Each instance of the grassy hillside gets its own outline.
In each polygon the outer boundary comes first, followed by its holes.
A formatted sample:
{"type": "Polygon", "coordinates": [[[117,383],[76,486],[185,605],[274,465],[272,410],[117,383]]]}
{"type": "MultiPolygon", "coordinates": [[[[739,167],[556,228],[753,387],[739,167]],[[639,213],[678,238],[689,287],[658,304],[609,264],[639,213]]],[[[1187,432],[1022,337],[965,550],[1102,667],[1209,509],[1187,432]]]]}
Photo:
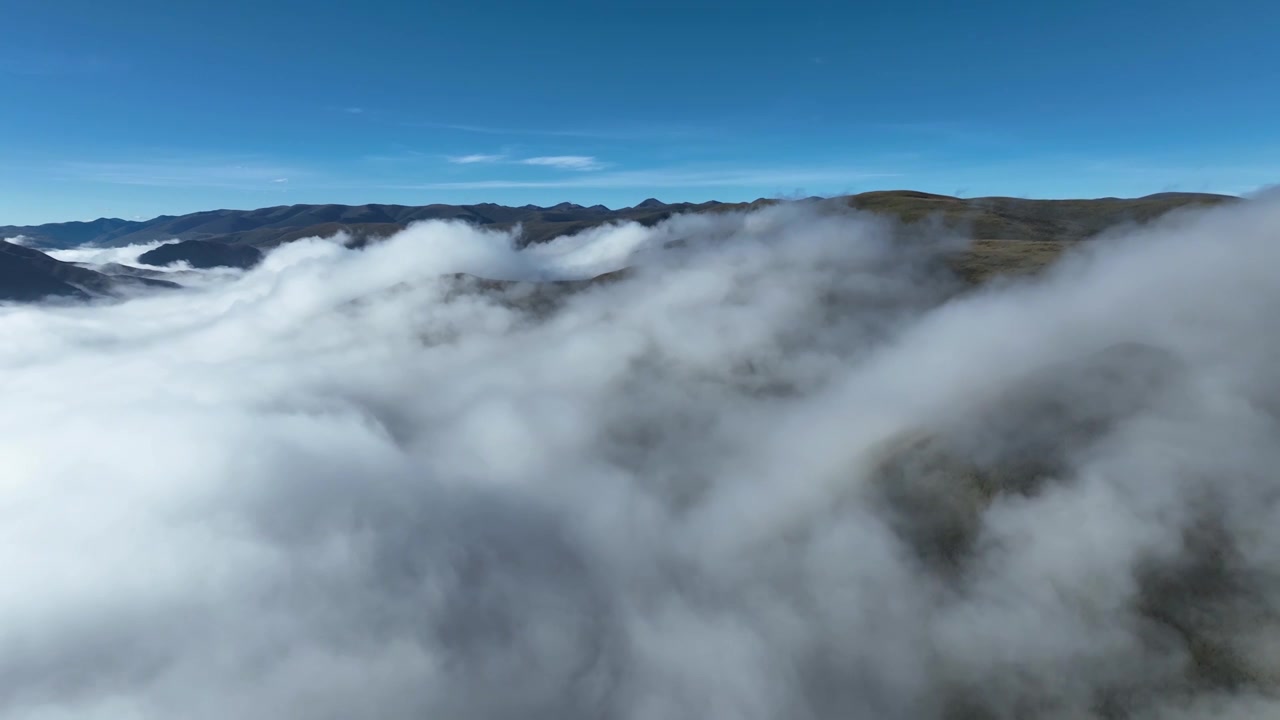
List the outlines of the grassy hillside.
{"type": "Polygon", "coordinates": [[[1133,199],[1105,198],[1086,200],[1035,200],[1004,197],[962,198],[909,191],[878,191],[841,198],[849,207],[893,216],[910,223],[935,218],[944,225],[980,239],[1034,240],[1041,241],[1076,241],[1086,239],[1108,229],[1126,224],[1147,222],[1174,210],[1211,206],[1240,200],[1232,196],[1188,193],[1164,193],[1133,199]]]}
{"type": "Polygon", "coordinates": [[[963,279],[972,284],[979,284],[999,276],[1019,276],[1032,275],[1045,269],[1075,243],[1069,242],[1034,240],[977,240],[972,243],[966,252],[958,255],[951,261],[952,267],[963,279]]]}

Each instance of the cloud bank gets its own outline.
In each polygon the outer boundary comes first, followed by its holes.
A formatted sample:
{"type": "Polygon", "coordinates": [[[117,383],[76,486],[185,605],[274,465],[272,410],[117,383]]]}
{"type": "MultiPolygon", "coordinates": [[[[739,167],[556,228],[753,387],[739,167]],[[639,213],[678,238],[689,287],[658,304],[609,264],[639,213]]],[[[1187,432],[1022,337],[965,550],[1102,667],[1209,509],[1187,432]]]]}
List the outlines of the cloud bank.
{"type": "Polygon", "coordinates": [[[162,245],[172,241],[157,240],[152,242],[121,247],[94,247],[86,246],[44,251],[51,257],[66,262],[82,263],[90,265],[102,265],[114,263],[131,265],[137,263],[139,256],[162,245]]]}
{"type": "Polygon", "coordinates": [[[443,222],[424,223],[360,252],[317,239],[283,245],[252,271],[190,289],[94,307],[0,307],[0,528],[0,718],[765,718],[1260,717],[1277,713],[1280,528],[1280,340],[1274,332],[1280,203],[1261,199],[1094,241],[1041,280],[959,295],[941,260],[958,240],[794,204],[746,214],[679,216],[655,227],[609,226],[520,252],[509,235],[443,222]],[[628,272],[588,285],[485,284],[455,272],[508,280],[576,280],[630,266],[628,272]]]}

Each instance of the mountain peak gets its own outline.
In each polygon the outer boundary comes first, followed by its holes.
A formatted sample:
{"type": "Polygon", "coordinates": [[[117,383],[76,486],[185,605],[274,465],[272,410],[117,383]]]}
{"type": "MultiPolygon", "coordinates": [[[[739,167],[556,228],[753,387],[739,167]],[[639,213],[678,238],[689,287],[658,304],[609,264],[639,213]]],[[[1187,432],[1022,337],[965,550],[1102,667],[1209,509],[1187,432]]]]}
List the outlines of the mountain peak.
{"type": "Polygon", "coordinates": [[[649,198],[634,206],[637,208],[657,208],[666,207],[666,204],[654,198],[649,198]]]}

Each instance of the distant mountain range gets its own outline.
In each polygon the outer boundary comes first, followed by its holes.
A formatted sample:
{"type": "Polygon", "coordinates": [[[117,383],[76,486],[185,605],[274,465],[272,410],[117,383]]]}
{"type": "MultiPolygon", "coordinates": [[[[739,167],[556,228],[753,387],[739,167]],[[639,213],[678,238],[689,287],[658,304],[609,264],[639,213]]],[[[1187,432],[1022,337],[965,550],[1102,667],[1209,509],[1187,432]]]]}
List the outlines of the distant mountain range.
{"type": "MultiPolygon", "coordinates": [[[[0,238],[22,238],[21,244],[0,241],[0,301],[31,301],[49,297],[72,299],[119,296],[142,288],[179,287],[155,270],[114,264],[90,266],[59,261],[41,251],[83,246],[116,247],[162,240],[178,240],[140,255],[138,263],[160,267],[182,260],[194,268],[227,267],[249,268],[260,260],[264,249],[301,238],[349,232],[353,247],[392,234],[413,222],[432,219],[460,220],[491,228],[521,228],[521,243],[542,242],[608,222],[633,221],[650,226],[677,213],[730,211],[773,204],[781,201],[761,199],[750,203],[665,203],[651,199],[633,207],[614,210],[601,206],[585,207],[569,203],[548,207],[508,207],[494,204],[405,206],[395,205],[291,205],[247,211],[217,210],[139,222],[105,218],[93,221],[0,227],[0,238]]],[[[1052,261],[1067,243],[1082,240],[1125,222],[1144,222],[1176,209],[1239,201],[1233,196],[1168,192],[1134,199],[1040,200],[994,197],[968,199],[910,191],[882,191],[827,199],[811,198],[805,201],[842,211],[850,209],[886,215],[909,223],[933,219],[979,240],[957,266],[961,276],[977,283],[996,273],[1034,271],[1052,261]]]]}
{"type": "Polygon", "coordinates": [[[648,200],[632,208],[614,210],[601,206],[585,207],[567,202],[547,208],[534,206],[510,207],[493,204],[411,206],[372,204],[355,206],[339,205],[300,205],[272,207],[253,210],[212,210],[180,216],[161,216],[144,222],[105,218],[87,222],[56,223],[34,226],[0,226],[0,238],[25,237],[28,245],[52,249],[89,245],[115,247],[161,240],[202,240],[267,248],[302,237],[331,236],[343,230],[358,238],[390,235],[416,221],[437,219],[458,220],[502,229],[523,225],[526,242],[539,242],[605,222],[629,220],[654,223],[676,212],[715,209],[723,204],[715,203],[667,205],[656,200],[648,200]]]}
{"type": "MultiPolygon", "coordinates": [[[[25,237],[25,245],[53,250],[84,245],[115,247],[161,240],[200,240],[267,248],[304,237],[329,236],[345,230],[357,244],[374,237],[387,236],[418,220],[455,219],[498,229],[522,226],[522,242],[537,243],[611,221],[635,221],[649,225],[681,212],[715,212],[752,207],[779,202],[763,199],[748,203],[664,203],[651,198],[635,206],[615,210],[599,205],[588,207],[565,202],[551,207],[532,206],[511,207],[487,203],[472,205],[292,205],[249,210],[213,210],[178,216],[162,216],[146,221],[131,221],[112,218],[31,226],[0,226],[0,238],[25,237]]],[[[1126,221],[1145,221],[1176,208],[1235,200],[1232,196],[1188,193],[1165,193],[1134,199],[1036,200],[1002,197],[963,198],[910,191],[881,191],[814,201],[889,214],[909,222],[933,216],[980,239],[1078,241],[1126,221]]]]}

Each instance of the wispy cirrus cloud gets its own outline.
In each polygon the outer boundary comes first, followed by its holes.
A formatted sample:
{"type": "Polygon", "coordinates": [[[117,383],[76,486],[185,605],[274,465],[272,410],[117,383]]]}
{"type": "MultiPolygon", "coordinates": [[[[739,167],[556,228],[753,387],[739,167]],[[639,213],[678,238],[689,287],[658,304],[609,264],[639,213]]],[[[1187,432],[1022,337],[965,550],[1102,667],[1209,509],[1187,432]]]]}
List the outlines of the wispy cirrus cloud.
{"type": "Polygon", "coordinates": [[[485,135],[554,137],[628,141],[629,140],[644,140],[671,139],[698,135],[702,132],[692,128],[680,127],[606,128],[602,129],[580,128],[549,129],[543,128],[525,128],[433,122],[410,122],[398,123],[405,127],[426,128],[485,135]]]}
{"type": "Polygon", "coordinates": [[[607,165],[594,156],[574,155],[539,156],[520,158],[511,158],[505,154],[494,154],[478,153],[465,155],[448,157],[447,161],[453,164],[466,165],[489,164],[512,164],[552,168],[565,170],[590,171],[602,169],[607,165]]]}
{"type": "Polygon", "coordinates": [[[301,169],[253,160],[227,161],[202,160],[197,158],[165,158],[150,161],[116,162],[95,162],[75,161],[62,163],[58,168],[60,173],[78,180],[111,184],[163,187],[194,187],[236,189],[248,189],[287,184],[289,178],[306,175],[301,169]]]}
{"type": "Polygon", "coordinates": [[[588,171],[597,170],[606,166],[593,156],[564,155],[562,156],[545,156],[525,158],[519,161],[523,165],[539,166],[581,171],[588,171]]]}
{"type": "Polygon", "coordinates": [[[453,181],[387,186],[394,189],[431,190],[539,189],[582,188],[628,188],[751,187],[772,188],[817,185],[839,186],[875,179],[900,177],[901,173],[834,168],[830,169],[763,168],[719,169],[659,168],[643,170],[595,173],[543,180],[497,179],[470,181],[453,181]]]}
{"type": "Polygon", "coordinates": [[[506,156],[501,154],[470,154],[459,156],[450,156],[447,161],[454,164],[489,164],[501,162],[506,160],[506,156]]]}

